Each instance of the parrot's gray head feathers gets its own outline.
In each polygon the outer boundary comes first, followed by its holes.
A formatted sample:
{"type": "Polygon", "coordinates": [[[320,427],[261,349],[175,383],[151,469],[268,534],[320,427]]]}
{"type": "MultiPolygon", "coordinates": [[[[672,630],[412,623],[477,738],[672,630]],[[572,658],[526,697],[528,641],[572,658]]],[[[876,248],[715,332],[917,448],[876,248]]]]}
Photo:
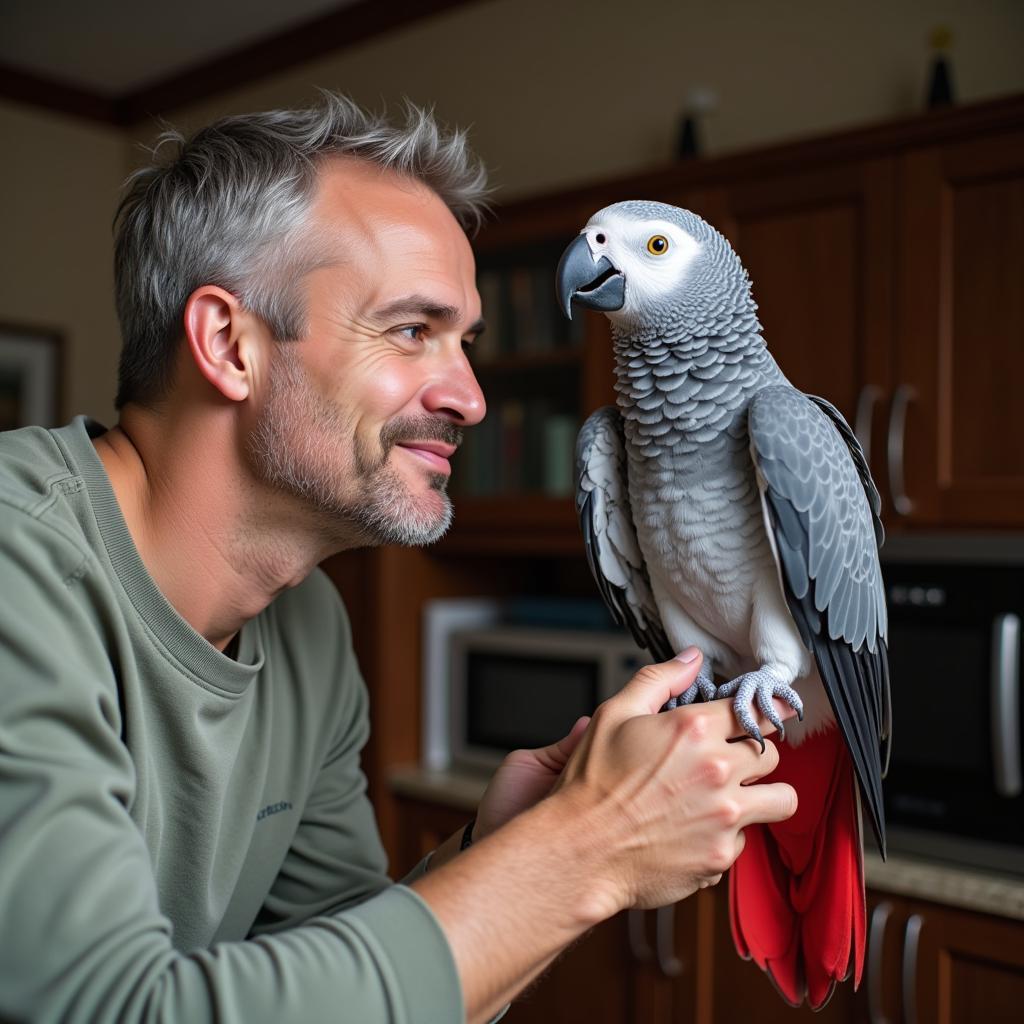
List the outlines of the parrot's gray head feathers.
{"type": "Polygon", "coordinates": [[[654,332],[661,334],[669,325],[693,334],[711,330],[724,314],[753,313],[749,278],[728,241],[701,218],[687,210],[658,202],[626,201],[611,205],[597,212],[562,257],[557,274],[558,299],[569,316],[573,302],[605,312],[614,326],[627,334],[654,332]]]}

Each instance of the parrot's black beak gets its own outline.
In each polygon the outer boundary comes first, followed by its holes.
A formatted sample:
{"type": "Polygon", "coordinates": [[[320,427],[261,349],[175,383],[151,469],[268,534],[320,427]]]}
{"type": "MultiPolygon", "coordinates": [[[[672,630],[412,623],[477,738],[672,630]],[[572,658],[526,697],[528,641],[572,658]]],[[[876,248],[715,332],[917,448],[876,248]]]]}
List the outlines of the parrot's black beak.
{"type": "Polygon", "coordinates": [[[556,273],[556,297],[567,318],[572,319],[572,305],[574,301],[588,308],[608,312],[621,309],[625,300],[625,278],[606,256],[594,260],[585,234],[580,234],[567,248],[560,259],[556,273]]]}

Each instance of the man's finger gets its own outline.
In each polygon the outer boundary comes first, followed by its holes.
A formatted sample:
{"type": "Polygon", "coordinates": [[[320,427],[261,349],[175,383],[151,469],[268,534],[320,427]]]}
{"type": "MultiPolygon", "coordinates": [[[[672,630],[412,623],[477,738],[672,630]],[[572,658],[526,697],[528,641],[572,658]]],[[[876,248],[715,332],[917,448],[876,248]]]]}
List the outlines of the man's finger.
{"type": "Polygon", "coordinates": [[[741,814],[741,827],[754,823],[775,823],[789,819],[797,810],[798,801],[795,789],[787,783],[764,783],[743,787],[743,808],[741,814]]]}
{"type": "Polygon", "coordinates": [[[695,647],[689,647],[669,661],[645,666],[613,697],[606,703],[605,718],[611,713],[624,718],[657,713],[674,696],[686,690],[695,680],[702,661],[701,652],[695,647]]]}

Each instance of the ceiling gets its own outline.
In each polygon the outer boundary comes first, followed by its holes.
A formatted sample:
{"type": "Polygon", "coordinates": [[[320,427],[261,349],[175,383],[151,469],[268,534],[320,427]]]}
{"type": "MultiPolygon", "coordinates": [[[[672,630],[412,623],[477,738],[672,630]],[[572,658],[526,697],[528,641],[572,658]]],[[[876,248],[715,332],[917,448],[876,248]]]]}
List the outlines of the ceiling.
{"type": "Polygon", "coordinates": [[[419,0],[415,3],[378,0],[178,0],[166,4],[150,0],[0,0],[0,96],[118,124],[128,124],[176,105],[201,99],[229,86],[235,86],[458,5],[469,0],[419,0]]]}
{"type": "Polygon", "coordinates": [[[354,0],[194,0],[164,3],[127,0],[4,0],[0,5],[0,63],[69,85],[80,87],[111,98],[142,88],[192,66],[290,28],[330,11],[351,6],[354,0]]]}

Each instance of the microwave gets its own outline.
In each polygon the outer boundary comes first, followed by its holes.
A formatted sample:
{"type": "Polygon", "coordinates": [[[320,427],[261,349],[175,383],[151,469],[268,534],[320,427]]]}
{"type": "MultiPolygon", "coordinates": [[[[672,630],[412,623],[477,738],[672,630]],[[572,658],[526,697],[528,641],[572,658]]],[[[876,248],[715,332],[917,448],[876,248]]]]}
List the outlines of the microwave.
{"type": "Polygon", "coordinates": [[[423,761],[429,769],[493,772],[512,749],[542,747],[565,736],[580,716],[592,714],[598,705],[621,689],[640,667],[651,660],[625,631],[571,628],[502,621],[503,607],[495,602],[450,601],[433,603],[425,628],[423,761]]]}
{"type": "Polygon", "coordinates": [[[1021,742],[1024,731],[1024,702],[1021,695],[1022,629],[1024,622],[1024,537],[949,536],[893,537],[882,547],[882,574],[887,593],[893,732],[891,760],[883,787],[890,849],[1024,874],[1024,767],[1021,742]]]}

